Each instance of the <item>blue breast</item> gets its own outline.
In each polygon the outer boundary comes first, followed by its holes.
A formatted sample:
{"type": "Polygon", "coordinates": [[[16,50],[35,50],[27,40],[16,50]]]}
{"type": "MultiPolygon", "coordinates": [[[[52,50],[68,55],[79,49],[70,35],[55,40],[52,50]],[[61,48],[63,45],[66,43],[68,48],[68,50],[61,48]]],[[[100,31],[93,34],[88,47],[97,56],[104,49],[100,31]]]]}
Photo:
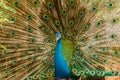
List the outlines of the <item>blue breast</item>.
{"type": "Polygon", "coordinates": [[[64,57],[62,53],[62,39],[59,39],[57,42],[55,50],[55,56],[54,60],[55,66],[55,77],[58,78],[69,78],[70,76],[70,71],[68,67],[67,63],[64,59],[64,57]]]}

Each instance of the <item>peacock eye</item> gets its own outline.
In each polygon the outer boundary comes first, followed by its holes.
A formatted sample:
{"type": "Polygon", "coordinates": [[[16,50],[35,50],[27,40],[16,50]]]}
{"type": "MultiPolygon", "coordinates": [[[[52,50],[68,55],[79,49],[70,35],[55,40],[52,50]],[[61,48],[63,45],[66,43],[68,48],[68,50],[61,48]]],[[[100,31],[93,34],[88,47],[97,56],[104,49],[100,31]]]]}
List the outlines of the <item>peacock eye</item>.
{"type": "Polygon", "coordinates": [[[71,65],[75,64],[74,63],[74,61],[71,61],[71,65]]]}
{"type": "Polygon", "coordinates": [[[29,76],[29,80],[32,80],[31,76],[30,78],[29,76]]]}
{"type": "Polygon", "coordinates": [[[74,4],[76,3],[72,0],[70,2],[69,0],[69,5],[72,6],[76,5],[74,4]]]}
{"type": "Polygon", "coordinates": [[[77,70],[75,69],[72,71],[77,72],[77,70]]]}
{"type": "Polygon", "coordinates": [[[36,42],[35,38],[31,38],[30,42],[32,43],[36,42]]]}
{"type": "Polygon", "coordinates": [[[39,4],[40,3],[36,1],[34,2],[33,3],[34,6],[38,6],[39,4]]]}
{"type": "Polygon", "coordinates": [[[29,27],[28,30],[31,31],[32,29],[33,28],[29,27]]]}
{"type": "Polygon", "coordinates": [[[72,27],[74,26],[74,22],[73,21],[69,21],[69,26],[72,27]]]}
{"type": "Polygon", "coordinates": [[[115,39],[117,36],[118,35],[112,34],[110,37],[113,39],[115,39]]]}
{"type": "Polygon", "coordinates": [[[90,28],[88,27],[90,26],[86,25],[84,26],[83,27],[83,31],[86,31],[90,28]]]}
{"type": "Polygon", "coordinates": [[[102,23],[98,22],[97,25],[100,25],[102,23]]]}
{"type": "Polygon", "coordinates": [[[51,39],[47,39],[47,42],[50,43],[53,41],[51,39]]]}
{"type": "Polygon", "coordinates": [[[65,29],[64,34],[67,34],[67,31],[65,29]]]}
{"type": "Polygon", "coordinates": [[[27,69],[29,67],[25,65],[21,66],[25,69],[27,69]]]}
{"type": "Polygon", "coordinates": [[[15,5],[19,4],[17,3],[19,2],[15,2],[15,5]]]}
{"type": "Polygon", "coordinates": [[[50,59],[45,59],[45,63],[47,63],[49,60],[50,59]]]}
{"type": "Polygon", "coordinates": [[[52,75],[48,74],[49,77],[52,75]]]}
{"type": "Polygon", "coordinates": [[[98,71],[97,74],[100,75],[101,73],[102,72],[98,71]]]}
{"type": "Polygon", "coordinates": [[[9,72],[9,70],[7,69],[5,69],[5,73],[8,74],[9,72]]]}
{"type": "Polygon", "coordinates": [[[104,21],[102,20],[96,22],[96,26],[97,28],[101,27],[104,21]]]}
{"type": "Polygon", "coordinates": [[[48,72],[52,72],[52,69],[49,69],[48,72]]]}
{"type": "Polygon", "coordinates": [[[37,78],[37,76],[34,76],[34,78],[37,78]]]}
{"type": "Polygon", "coordinates": [[[17,60],[15,58],[14,63],[17,63],[17,60]]]}
{"type": "Polygon", "coordinates": [[[27,80],[27,78],[23,79],[26,80],[27,80]]]}
{"type": "Polygon", "coordinates": [[[17,43],[15,46],[16,49],[20,48],[20,44],[17,43]]]}
{"type": "Polygon", "coordinates": [[[39,46],[37,49],[38,53],[39,52],[42,50],[39,46]]]}
{"type": "Polygon", "coordinates": [[[100,48],[103,50],[101,51],[105,51],[108,50],[104,47],[100,48]]]}
{"type": "Polygon", "coordinates": [[[95,38],[98,38],[100,36],[96,35],[95,38]]]}
{"type": "Polygon", "coordinates": [[[93,71],[91,71],[91,75],[95,75],[95,72],[93,71]]]}
{"type": "Polygon", "coordinates": [[[118,76],[119,72],[115,72],[115,76],[118,76]]]}
{"type": "Polygon", "coordinates": [[[114,24],[118,22],[118,18],[113,18],[112,21],[113,25],[114,24]]]}
{"type": "Polygon", "coordinates": [[[37,56],[33,56],[32,59],[32,60],[36,60],[37,56]]]}
{"type": "Polygon", "coordinates": [[[14,21],[13,17],[11,20],[12,21],[14,21]]]}
{"type": "Polygon", "coordinates": [[[43,14],[43,19],[48,20],[49,20],[49,17],[46,13],[44,16],[43,14]]]}
{"type": "Polygon", "coordinates": [[[31,15],[29,15],[27,16],[28,20],[33,18],[33,16],[31,15]]]}
{"type": "Polygon", "coordinates": [[[103,72],[100,73],[103,74],[103,72]]]}
{"type": "Polygon", "coordinates": [[[35,1],[34,4],[37,5],[39,3],[35,1]]]}
{"type": "Polygon", "coordinates": [[[96,24],[97,27],[101,26],[101,22],[99,20],[96,24]]]}
{"type": "Polygon", "coordinates": [[[101,72],[102,77],[105,73],[103,72],[101,72]]]}
{"type": "Polygon", "coordinates": [[[112,75],[114,75],[114,73],[116,72],[112,71],[112,75]]]}
{"type": "Polygon", "coordinates": [[[94,38],[98,40],[100,37],[99,33],[98,35],[97,33],[94,38]]]}
{"type": "Polygon", "coordinates": [[[24,51],[24,55],[28,55],[28,51],[24,51]]]}
{"type": "Polygon", "coordinates": [[[73,62],[76,58],[74,57],[72,58],[73,62]]]}
{"type": "Polygon", "coordinates": [[[87,47],[91,50],[92,50],[95,48],[91,45],[87,47]]]}
{"type": "Polygon", "coordinates": [[[20,4],[18,1],[14,3],[17,8],[20,4]]]}
{"type": "Polygon", "coordinates": [[[14,31],[10,34],[12,34],[12,36],[16,36],[16,32],[14,31]]]}
{"type": "Polygon", "coordinates": [[[112,8],[110,7],[113,7],[113,3],[109,3],[108,6],[108,7],[112,8]]]}
{"type": "Polygon", "coordinates": [[[84,37],[80,39],[80,42],[85,42],[86,40],[86,38],[84,37]]]}
{"type": "Polygon", "coordinates": [[[64,10],[60,13],[62,13],[62,16],[66,16],[67,14],[68,13],[64,10]]]}
{"type": "Polygon", "coordinates": [[[90,70],[86,69],[85,72],[88,73],[89,71],[90,70]]]}
{"type": "Polygon", "coordinates": [[[13,23],[16,21],[15,17],[12,17],[11,20],[13,23]]]}
{"type": "Polygon", "coordinates": [[[75,45],[75,49],[77,52],[80,48],[81,47],[77,45],[76,47],[75,45]]]}
{"type": "Polygon", "coordinates": [[[64,14],[66,14],[66,11],[63,11],[64,14]]]}
{"type": "Polygon", "coordinates": [[[84,42],[85,40],[86,39],[82,38],[81,41],[84,42]]]}
{"type": "Polygon", "coordinates": [[[50,6],[52,6],[51,2],[49,5],[50,6]]]}
{"type": "Polygon", "coordinates": [[[5,49],[3,52],[4,55],[7,55],[8,53],[7,49],[6,51],[5,49]]]}
{"type": "Polygon", "coordinates": [[[17,60],[16,59],[12,61],[14,62],[12,63],[17,64],[17,60]]]}
{"type": "Polygon", "coordinates": [[[119,51],[118,51],[113,52],[117,55],[118,53],[119,55],[119,51]]]}
{"type": "Polygon", "coordinates": [[[45,75],[43,74],[45,73],[41,73],[41,76],[45,75]]]}
{"type": "Polygon", "coordinates": [[[84,59],[85,58],[80,58],[80,62],[81,60],[83,63],[84,59]]]}
{"type": "Polygon", "coordinates": [[[80,72],[76,72],[76,75],[79,76],[80,74],[80,72]]]}
{"type": "Polygon", "coordinates": [[[12,18],[11,21],[15,21],[15,18],[12,18]]]}
{"type": "Polygon", "coordinates": [[[37,2],[34,2],[34,4],[37,4],[37,2]]]}
{"type": "Polygon", "coordinates": [[[80,12],[79,15],[81,18],[85,15],[84,14],[83,12],[80,12]]]}
{"type": "Polygon", "coordinates": [[[95,54],[93,54],[93,57],[95,58],[99,57],[95,54]]]}
{"type": "Polygon", "coordinates": [[[84,53],[82,51],[78,51],[76,52],[78,55],[82,55],[84,53]]]}
{"type": "Polygon", "coordinates": [[[51,9],[53,8],[53,5],[50,1],[47,5],[48,8],[51,9]]]}
{"type": "Polygon", "coordinates": [[[104,59],[103,62],[106,63],[107,61],[108,60],[104,59]]]}
{"type": "Polygon", "coordinates": [[[109,6],[112,7],[113,5],[114,4],[110,3],[109,6]]]}
{"type": "Polygon", "coordinates": [[[91,7],[93,8],[90,10],[95,11],[98,9],[96,7],[91,7]]]}
{"type": "Polygon", "coordinates": [[[76,35],[76,33],[74,33],[70,36],[74,38],[76,35]]]}
{"type": "Polygon", "coordinates": [[[51,42],[50,38],[49,40],[48,38],[48,42],[51,42]]]}
{"type": "Polygon", "coordinates": [[[79,73],[82,75],[84,75],[84,72],[82,71],[79,73]]]}
{"type": "Polygon", "coordinates": [[[45,27],[44,29],[45,33],[47,30],[45,27]]]}
{"type": "Polygon", "coordinates": [[[30,27],[26,30],[29,30],[27,31],[32,33],[33,32],[33,28],[31,27],[30,27]]]}
{"type": "Polygon", "coordinates": [[[48,32],[48,28],[46,27],[44,27],[43,30],[45,33],[48,32]]]}
{"type": "Polygon", "coordinates": [[[55,23],[56,27],[59,27],[61,24],[59,20],[56,20],[55,23]]]}
{"type": "Polygon", "coordinates": [[[48,75],[44,74],[45,77],[48,75]]]}
{"type": "Polygon", "coordinates": [[[116,19],[114,19],[111,21],[115,23],[116,21],[116,19]]]}

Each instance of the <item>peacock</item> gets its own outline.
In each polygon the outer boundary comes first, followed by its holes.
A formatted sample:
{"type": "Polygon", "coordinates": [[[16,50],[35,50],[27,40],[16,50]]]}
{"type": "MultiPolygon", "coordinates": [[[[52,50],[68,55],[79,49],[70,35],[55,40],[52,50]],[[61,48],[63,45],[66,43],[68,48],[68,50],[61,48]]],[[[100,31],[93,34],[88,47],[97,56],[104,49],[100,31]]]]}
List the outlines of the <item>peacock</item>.
{"type": "MultiPolygon", "coordinates": [[[[120,0],[0,0],[0,80],[39,80],[66,79],[70,78],[76,80],[80,78],[95,77],[116,76],[120,76],[120,0]]],[[[97,79],[92,79],[95,80],[97,79]]]]}

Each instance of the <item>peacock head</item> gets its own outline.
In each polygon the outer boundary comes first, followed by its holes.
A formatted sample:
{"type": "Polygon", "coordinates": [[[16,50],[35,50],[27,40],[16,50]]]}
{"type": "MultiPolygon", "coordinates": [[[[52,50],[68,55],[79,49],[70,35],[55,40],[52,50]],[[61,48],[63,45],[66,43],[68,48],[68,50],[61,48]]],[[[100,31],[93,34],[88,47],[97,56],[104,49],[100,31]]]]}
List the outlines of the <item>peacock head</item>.
{"type": "Polygon", "coordinates": [[[56,41],[58,41],[61,37],[61,33],[59,32],[57,32],[56,35],[56,41]]]}

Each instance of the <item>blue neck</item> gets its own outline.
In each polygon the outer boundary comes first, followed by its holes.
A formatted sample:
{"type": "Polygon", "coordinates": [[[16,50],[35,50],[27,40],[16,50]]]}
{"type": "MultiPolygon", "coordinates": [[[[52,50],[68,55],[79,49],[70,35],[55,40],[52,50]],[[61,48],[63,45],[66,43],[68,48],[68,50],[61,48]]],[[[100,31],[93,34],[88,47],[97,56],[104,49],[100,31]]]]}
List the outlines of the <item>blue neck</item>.
{"type": "Polygon", "coordinates": [[[54,60],[55,66],[55,77],[58,78],[69,78],[70,76],[70,71],[68,67],[67,63],[64,59],[64,57],[62,53],[62,39],[59,39],[57,42],[55,50],[55,56],[54,60]]]}

